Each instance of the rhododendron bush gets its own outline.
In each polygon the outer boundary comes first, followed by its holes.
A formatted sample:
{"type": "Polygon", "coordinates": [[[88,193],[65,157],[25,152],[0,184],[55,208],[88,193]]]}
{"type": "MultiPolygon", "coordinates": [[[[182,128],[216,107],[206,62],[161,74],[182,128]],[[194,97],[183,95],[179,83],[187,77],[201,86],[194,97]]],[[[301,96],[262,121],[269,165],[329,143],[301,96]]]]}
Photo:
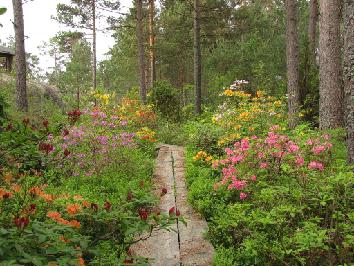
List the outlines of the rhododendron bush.
{"type": "MultiPolygon", "coordinates": [[[[331,161],[331,149],[333,145],[330,141],[330,135],[326,134],[316,138],[310,138],[304,142],[303,140],[292,140],[286,135],[279,133],[280,128],[278,125],[271,127],[267,137],[261,137],[253,136],[246,138],[234,143],[233,148],[225,148],[226,158],[212,161],[212,167],[216,169],[220,168],[222,173],[222,180],[214,185],[215,189],[221,186],[227,186],[227,190],[236,190],[240,192],[240,199],[244,201],[248,196],[247,190],[252,194],[252,184],[260,181],[273,182],[276,178],[280,177],[284,174],[297,180],[299,184],[305,186],[308,181],[306,177],[308,170],[318,171],[319,176],[326,166],[330,165],[331,161]]],[[[208,162],[208,157],[204,159],[208,162]]]]}
{"type": "Polygon", "coordinates": [[[103,97],[104,104],[91,109],[69,111],[62,125],[55,125],[49,120],[40,120],[32,118],[24,118],[20,123],[8,122],[0,134],[0,261],[8,265],[84,265],[88,263],[95,263],[99,265],[118,265],[131,261],[138,264],[143,259],[132,257],[128,247],[137,240],[136,235],[145,231],[150,232],[165,229],[179,216],[179,212],[161,213],[154,211],[152,207],[157,199],[151,193],[151,178],[154,164],[152,154],[156,142],[154,129],[156,117],[149,107],[142,105],[138,100],[123,99],[120,105],[107,107],[108,99],[103,97]]]}
{"type": "Polygon", "coordinates": [[[352,225],[354,221],[352,203],[354,170],[346,164],[345,157],[344,135],[341,130],[321,132],[303,123],[293,130],[287,129],[287,117],[283,100],[267,96],[260,91],[255,94],[229,88],[219,95],[224,98],[224,103],[207,118],[185,126],[192,134],[188,149],[187,178],[189,186],[189,199],[193,206],[205,216],[209,226],[208,236],[216,249],[215,265],[350,265],[354,260],[352,247],[354,231],[352,225]]]}

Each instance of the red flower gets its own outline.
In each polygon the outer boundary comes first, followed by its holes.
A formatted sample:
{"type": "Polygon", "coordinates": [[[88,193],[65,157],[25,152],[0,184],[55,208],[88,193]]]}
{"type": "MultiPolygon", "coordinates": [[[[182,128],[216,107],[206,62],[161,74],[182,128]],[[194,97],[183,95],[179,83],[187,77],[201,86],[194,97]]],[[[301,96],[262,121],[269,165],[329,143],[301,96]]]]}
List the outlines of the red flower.
{"type": "Polygon", "coordinates": [[[126,264],[133,264],[134,262],[134,260],[132,259],[125,259],[123,263],[126,264]]]}
{"type": "Polygon", "coordinates": [[[79,119],[81,115],[82,114],[80,110],[75,110],[68,112],[68,120],[73,123],[74,123],[79,120],[79,119]]]}
{"type": "Polygon", "coordinates": [[[6,192],[2,195],[3,199],[8,199],[13,195],[9,192],[6,192]]]}
{"type": "Polygon", "coordinates": [[[64,129],[63,132],[63,136],[65,136],[69,135],[69,131],[66,129],[64,129]]]}
{"type": "Polygon", "coordinates": [[[180,210],[176,209],[176,215],[177,217],[180,216],[180,210]]]}
{"type": "Polygon", "coordinates": [[[45,152],[47,155],[54,150],[54,146],[48,143],[41,142],[40,144],[39,142],[39,150],[45,152]]]}
{"type": "Polygon", "coordinates": [[[13,129],[13,125],[12,124],[8,124],[6,128],[6,131],[11,131],[13,129]]]}
{"type": "Polygon", "coordinates": [[[133,194],[130,190],[127,195],[127,201],[131,201],[133,198],[133,194]]]}
{"type": "Polygon", "coordinates": [[[66,148],[64,151],[64,156],[67,157],[72,153],[68,150],[66,148]]]}
{"type": "Polygon", "coordinates": [[[162,188],[161,192],[161,196],[165,196],[163,195],[167,194],[167,189],[166,188],[162,188]]]}
{"type": "Polygon", "coordinates": [[[34,211],[36,208],[36,204],[31,204],[30,207],[30,211],[34,211]]]}
{"type": "Polygon", "coordinates": [[[29,219],[28,217],[24,217],[18,218],[18,217],[14,219],[14,223],[16,226],[17,227],[20,229],[24,229],[29,223],[29,219]]]}
{"type": "Polygon", "coordinates": [[[106,201],[104,204],[104,208],[106,211],[110,211],[111,207],[112,206],[110,202],[106,201]]]}
{"type": "Polygon", "coordinates": [[[174,215],[175,211],[175,207],[173,207],[169,209],[169,214],[170,216],[174,215]]]}
{"type": "Polygon", "coordinates": [[[99,207],[98,206],[97,204],[93,203],[91,203],[91,209],[92,209],[96,212],[97,212],[99,207]]]}
{"type": "Polygon", "coordinates": [[[42,123],[45,128],[48,128],[49,123],[48,120],[44,120],[43,123],[42,123]]]}
{"type": "Polygon", "coordinates": [[[143,219],[144,221],[147,220],[148,216],[148,211],[147,213],[146,209],[143,208],[139,210],[139,215],[142,221],[143,219]]]}

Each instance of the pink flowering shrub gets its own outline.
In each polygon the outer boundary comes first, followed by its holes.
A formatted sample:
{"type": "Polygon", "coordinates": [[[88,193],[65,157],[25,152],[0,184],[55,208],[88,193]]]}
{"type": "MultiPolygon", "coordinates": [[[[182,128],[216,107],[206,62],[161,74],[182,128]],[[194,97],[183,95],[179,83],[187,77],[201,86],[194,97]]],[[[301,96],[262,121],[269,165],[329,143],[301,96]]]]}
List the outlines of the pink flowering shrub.
{"type": "Polygon", "coordinates": [[[235,142],[232,148],[225,148],[226,157],[213,163],[213,169],[221,169],[222,177],[221,181],[215,184],[214,187],[226,186],[228,190],[235,190],[239,192],[239,198],[242,200],[249,198],[247,194],[252,193],[252,186],[259,181],[271,182],[285,174],[294,178],[301,184],[306,182],[305,176],[307,171],[315,171],[319,172],[323,171],[330,162],[331,158],[331,150],[332,146],[329,135],[324,135],[320,137],[306,140],[304,143],[300,140],[295,140],[284,134],[278,133],[279,126],[272,126],[266,137],[261,137],[253,136],[249,138],[244,138],[239,141],[235,142]]]}
{"type": "Polygon", "coordinates": [[[116,155],[119,149],[136,147],[137,144],[136,135],[128,125],[129,122],[121,118],[115,114],[111,114],[100,110],[94,110],[81,112],[79,120],[74,121],[81,123],[76,123],[69,128],[62,130],[61,135],[55,138],[49,135],[46,142],[46,145],[42,144],[45,153],[51,155],[50,162],[55,164],[61,169],[65,170],[68,175],[78,176],[82,174],[89,176],[95,174],[99,174],[104,167],[120,159],[116,155]]]}

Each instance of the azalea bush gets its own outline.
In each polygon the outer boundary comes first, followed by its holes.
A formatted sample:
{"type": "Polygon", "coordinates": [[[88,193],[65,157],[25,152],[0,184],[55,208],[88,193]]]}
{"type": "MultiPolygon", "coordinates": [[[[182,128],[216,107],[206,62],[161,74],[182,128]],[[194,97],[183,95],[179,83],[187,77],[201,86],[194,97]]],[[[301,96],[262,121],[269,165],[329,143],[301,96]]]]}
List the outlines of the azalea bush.
{"type": "Polygon", "coordinates": [[[352,262],[353,230],[351,224],[353,222],[351,202],[353,171],[345,165],[345,160],[340,160],[343,145],[340,141],[342,133],[335,132],[333,136],[326,134],[319,135],[315,132],[298,131],[292,134],[286,134],[274,125],[266,137],[254,136],[242,139],[226,150],[223,156],[210,158],[208,154],[199,153],[195,156],[190,152],[187,173],[190,190],[189,198],[192,203],[209,221],[209,238],[217,249],[216,265],[324,265],[335,264],[344,265],[352,262]]]}
{"type": "Polygon", "coordinates": [[[208,115],[186,127],[192,136],[188,142],[187,163],[187,180],[189,188],[189,201],[207,219],[209,226],[208,237],[216,249],[215,265],[349,265],[354,261],[353,252],[353,209],[350,203],[353,191],[353,169],[347,166],[345,159],[344,132],[340,130],[328,132],[320,132],[303,123],[293,130],[287,129],[287,120],[285,99],[270,97],[259,91],[254,94],[231,87],[222,92],[220,96],[223,102],[214,113],[208,115]]]}
{"type": "Polygon", "coordinates": [[[125,98],[120,105],[112,105],[105,95],[98,97],[99,101],[93,110],[71,110],[58,126],[47,120],[41,121],[25,118],[20,123],[8,122],[0,134],[1,141],[0,150],[2,155],[0,163],[0,261],[6,265],[19,264],[50,265],[84,265],[88,263],[102,265],[120,265],[144,262],[143,258],[134,257],[129,250],[130,245],[140,240],[139,234],[160,230],[168,230],[170,224],[180,215],[178,210],[167,213],[160,213],[153,208],[158,199],[151,194],[151,181],[154,165],[155,133],[153,129],[156,117],[152,110],[136,100],[125,98]]]}

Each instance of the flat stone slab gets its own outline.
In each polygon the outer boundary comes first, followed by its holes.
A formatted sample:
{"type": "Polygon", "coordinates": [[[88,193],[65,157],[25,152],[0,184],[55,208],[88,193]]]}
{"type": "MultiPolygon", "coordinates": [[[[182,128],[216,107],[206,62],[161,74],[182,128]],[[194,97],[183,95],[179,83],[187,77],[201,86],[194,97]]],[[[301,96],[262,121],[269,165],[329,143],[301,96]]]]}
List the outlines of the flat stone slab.
{"type": "Polygon", "coordinates": [[[199,266],[205,266],[212,265],[214,250],[213,246],[202,236],[208,229],[207,222],[187,203],[187,190],[184,173],[184,148],[177,146],[160,144],[155,173],[154,186],[159,194],[163,187],[167,188],[167,194],[161,197],[158,209],[162,212],[168,213],[168,211],[171,207],[175,207],[180,210],[182,216],[188,224],[186,225],[177,221],[172,227],[173,231],[164,231],[154,232],[150,238],[146,240],[133,245],[131,248],[135,255],[145,257],[149,259],[149,265],[156,266],[173,266],[177,265],[190,266],[194,265],[199,266]]]}

